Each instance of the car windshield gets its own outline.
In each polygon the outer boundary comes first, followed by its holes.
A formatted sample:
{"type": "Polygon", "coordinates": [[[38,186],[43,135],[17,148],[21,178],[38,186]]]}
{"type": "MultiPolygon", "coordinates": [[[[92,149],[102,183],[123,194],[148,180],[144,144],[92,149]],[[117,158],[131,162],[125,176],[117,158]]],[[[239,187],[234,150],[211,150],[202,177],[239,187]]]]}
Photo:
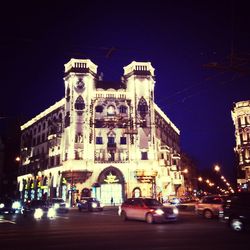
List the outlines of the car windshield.
{"type": "Polygon", "coordinates": [[[155,199],[144,199],[144,203],[148,206],[150,207],[157,206],[162,206],[162,204],[158,201],[155,199]]]}

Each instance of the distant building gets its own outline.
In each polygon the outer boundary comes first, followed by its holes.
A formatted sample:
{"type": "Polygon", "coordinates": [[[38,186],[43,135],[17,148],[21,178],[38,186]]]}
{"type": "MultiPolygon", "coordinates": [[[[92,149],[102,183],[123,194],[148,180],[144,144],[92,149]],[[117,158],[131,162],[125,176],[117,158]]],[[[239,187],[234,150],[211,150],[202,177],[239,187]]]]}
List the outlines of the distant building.
{"type": "Polygon", "coordinates": [[[238,188],[244,190],[249,190],[250,192],[250,100],[248,101],[242,101],[235,103],[232,112],[232,118],[234,123],[235,129],[235,131],[236,145],[234,149],[237,155],[239,167],[238,169],[238,173],[237,180],[238,188]]]}
{"type": "Polygon", "coordinates": [[[65,97],[26,123],[21,126],[21,162],[18,179],[19,191],[22,199],[61,197],[73,204],[77,197],[86,196],[94,196],[105,204],[110,204],[111,200],[116,204],[120,204],[126,197],[147,196],[164,199],[171,195],[180,195],[180,187],[184,185],[184,180],[180,168],[180,131],[155,103],[154,98],[155,79],[154,70],[150,62],[133,62],[124,68],[124,74],[120,83],[115,84],[103,81],[102,77],[97,74],[97,66],[89,60],[71,59],[65,66],[65,97]]]}

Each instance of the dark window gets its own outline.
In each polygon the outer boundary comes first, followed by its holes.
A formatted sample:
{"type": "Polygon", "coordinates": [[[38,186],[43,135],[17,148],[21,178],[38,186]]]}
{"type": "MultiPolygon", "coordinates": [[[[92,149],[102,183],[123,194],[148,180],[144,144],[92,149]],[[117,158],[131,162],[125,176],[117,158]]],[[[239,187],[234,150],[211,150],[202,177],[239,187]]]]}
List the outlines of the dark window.
{"type": "Polygon", "coordinates": [[[119,112],[122,113],[127,113],[127,107],[123,105],[119,107],[119,112]]]}
{"type": "Polygon", "coordinates": [[[138,105],[138,110],[141,116],[144,117],[148,112],[148,106],[146,100],[142,97],[141,97],[139,102],[138,105]]]}
{"type": "Polygon", "coordinates": [[[120,144],[124,144],[122,145],[126,144],[126,137],[120,137],[120,144]]]}
{"type": "Polygon", "coordinates": [[[96,144],[103,144],[103,142],[102,137],[96,137],[96,144]]]}
{"type": "Polygon", "coordinates": [[[54,166],[55,162],[54,161],[54,157],[53,155],[50,159],[50,166],[54,166]]]}
{"type": "Polygon", "coordinates": [[[241,118],[239,116],[238,121],[238,125],[240,128],[241,124],[241,118]]]}
{"type": "Polygon", "coordinates": [[[148,160],[148,157],[147,152],[141,152],[141,160],[148,160]]]}
{"type": "Polygon", "coordinates": [[[56,164],[57,166],[60,165],[60,155],[56,156],[56,164]]]}
{"type": "Polygon", "coordinates": [[[108,144],[114,144],[115,142],[115,138],[113,137],[108,137],[108,144]]]}
{"type": "Polygon", "coordinates": [[[45,134],[43,132],[42,137],[42,142],[45,142],[45,134]]]}
{"type": "Polygon", "coordinates": [[[99,105],[95,107],[95,111],[99,113],[102,113],[103,111],[103,106],[99,105]]]}
{"type": "Polygon", "coordinates": [[[40,134],[37,138],[37,144],[40,144],[41,142],[40,134]]]}
{"type": "Polygon", "coordinates": [[[83,99],[82,96],[78,96],[78,97],[75,103],[75,109],[78,110],[83,110],[85,108],[85,104],[83,99]]]}

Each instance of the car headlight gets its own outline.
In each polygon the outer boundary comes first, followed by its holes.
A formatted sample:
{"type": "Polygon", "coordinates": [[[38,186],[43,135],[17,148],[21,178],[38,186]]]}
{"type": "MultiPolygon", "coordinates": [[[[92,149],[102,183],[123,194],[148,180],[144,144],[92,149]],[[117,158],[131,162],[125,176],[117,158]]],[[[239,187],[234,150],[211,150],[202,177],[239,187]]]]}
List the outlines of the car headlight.
{"type": "Polygon", "coordinates": [[[21,207],[21,203],[18,201],[14,201],[12,205],[12,209],[20,209],[21,207]]]}
{"type": "Polygon", "coordinates": [[[55,217],[56,213],[54,208],[49,208],[48,213],[48,217],[51,218],[55,217]]]}
{"type": "Polygon", "coordinates": [[[179,212],[180,211],[176,208],[174,208],[173,211],[173,213],[177,215],[179,212]]]}
{"type": "Polygon", "coordinates": [[[97,203],[93,202],[95,203],[92,203],[92,208],[97,208],[97,203]]]}
{"type": "Polygon", "coordinates": [[[57,203],[55,204],[54,205],[55,210],[56,209],[60,207],[61,206],[57,203]]]}
{"type": "Polygon", "coordinates": [[[157,209],[156,211],[155,209],[155,213],[158,215],[163,215],[164,213],[165,212],[161,209],[157,209]]]}
{"type": "Polygon", "coordinates": [[[41,208],[37,208],[36,210],[35,208],[34,218],[37,219],[41,219],[41,217],[42,217],[44,212],[43,211],[41,208]]]}
{"type": "Polygon", "coordinates": [[[5,204],[4,206],[4,203],[0,203],[0,208],[4,208],[5,204]]]}

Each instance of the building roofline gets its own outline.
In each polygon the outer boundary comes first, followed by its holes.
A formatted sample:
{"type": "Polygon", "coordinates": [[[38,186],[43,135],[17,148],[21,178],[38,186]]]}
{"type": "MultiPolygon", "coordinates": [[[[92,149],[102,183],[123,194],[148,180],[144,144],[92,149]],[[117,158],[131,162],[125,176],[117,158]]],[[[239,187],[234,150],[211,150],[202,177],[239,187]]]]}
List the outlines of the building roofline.
{"type": "Polygon", "coordinates": [[[154,107],[157,112],[163,117],[168,124],[170,124],[173,129],[180,135],[180,131],[168,117],[160,108],[156,103],[154,103],[154,107]]]}
{"type": "Polygon", "coordinates": [[[48,108],[33,118],[32,118],[27,122],[25,124],[21,125],[21,130],[23,130],[27,128],[36,122],[50,113],[60,107],[64,105],[65,103],[65,98],[62,98],[61,100],[57,102],[53,105],[48,108]]]}

